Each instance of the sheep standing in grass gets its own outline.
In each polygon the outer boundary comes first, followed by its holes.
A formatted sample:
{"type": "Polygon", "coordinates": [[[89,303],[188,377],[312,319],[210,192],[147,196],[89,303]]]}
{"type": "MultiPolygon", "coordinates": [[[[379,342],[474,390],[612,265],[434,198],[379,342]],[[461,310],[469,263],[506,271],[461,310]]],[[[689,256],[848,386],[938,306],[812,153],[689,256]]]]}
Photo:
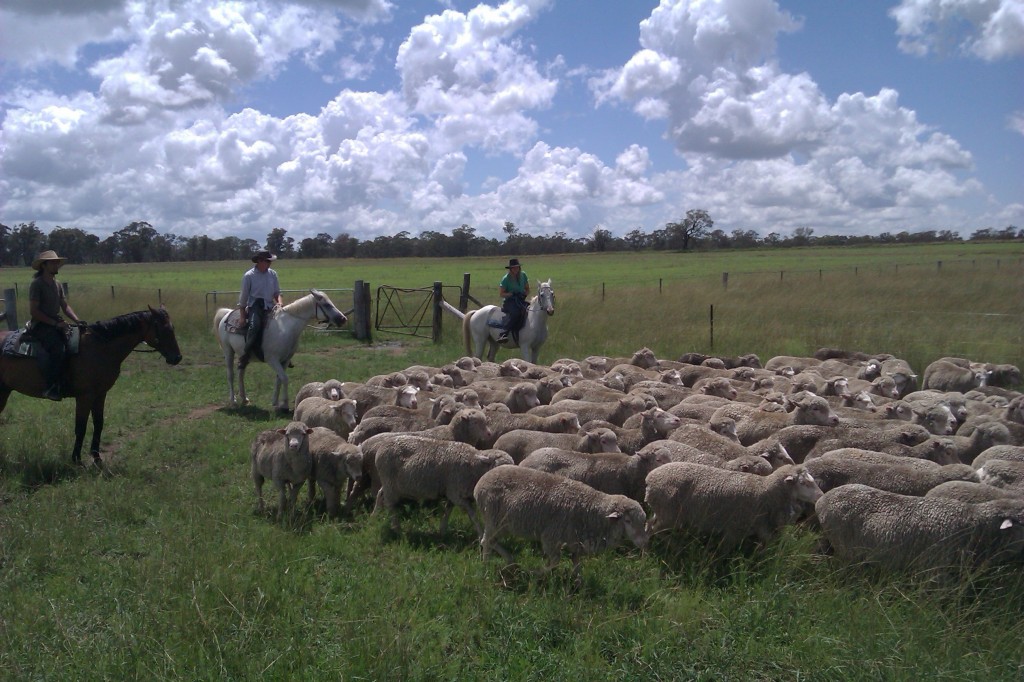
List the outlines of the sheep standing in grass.
{"type": "Polygon", "coordinates": [[[324,495],[327,514],[331,517],[337,517],[340,511],[341,489],[345,489],[347,495],[362,472],[362,455],[358,447],[350,443],[329,429],[322,427],[313,427],[308,437],[310,454],[313,462],[308,494],[310,505],[315,501],[315,487],[318,486],[324,495]]]}
{"type": "Polygon", "coordinates": [[[454,441],[443,441],[407,434],[381,434],[375,438],[388,440],[376,454],[376,469],[381,482],[373,512],[390,509],[392,529],[398,531],[399,522],[395,507],[403,498],[418,501],[446,500],[446,508],[440,524],[440,534],[445,535],[451,510],[455,505],[465,511],[479,535],[482,531],[473,509],[473,490],[479,479],[488,471],[503,464],[514,465],[508,453],[497,450],[479,450],[467,444],[454,441]]]}
{"type": "Polygon", "coordinates": [[[450,423],[446,425],[440,425],[419,431],[417,435],[442,440],[456,441],[483,448],[484,444],[491,443],[495,440],[492,436],[484,410],[470,409],[461,410],[455,414],[450,423]]]}
{"type": "Polygon", "coordinates": [[[305,399],[295,408],[293,416],[296,421],[300,421],[311,427],[318,426],[329,428],[340,436],[347,438],[357,424],[357,405],[355,401],[349,398],[334,401],[313,396],[305,399]]]}
{"type": "Polygon", "coordinates": [[[747,446],[766,438],[787,426],[804,425],[837,426],[840,420],[825,399],[816,395],[802,392],[791,397],[793,412],[783,413],[758,410],[737,421],[737,433],[740,443],[747,446]]]}
{"type": "Polygon", "coordinates": [[[946,360],[938,360],[928,365],[923,374],[922,388],[943,391],[956,391],[964,393],[978,387],[985,386],[987,382],[987,375],[984,370],[965,367],[946,360]]]}
{"type": "Polygon", "coordinates": [[[339,400],[346,397],[344,394],[342,382],[336,379],[330,379],[323,382],[317,381],[308,383],[301,387],[297,393],[293,404],[297,407],[305,398],[313,396],[324,398],[330,400],[339,400]]]}
{"type": "Polygon", "coordinates": [[[927,462],[928,466],[922,466],[926,461],[888,456],[889,462],[872,461],[849,456],[850,449],[837,450],[807,461],[805,465],[823,492],[850,483],[859,483],[901,494],[923,496],[932,488],[948,481],[965,481],[978,482],[979,474],[969,465],[959,463],[942,466],[927,462]]]}
{"type": "Polygon", "coordinates": [[[631,416],[641,412],[651,407],[643,397],[635,395],[623,395],[613,402],[594,402],[583,400],[564,400],[548,405],[542,405],[531,409],[527,414],[541,416],[547,416],[564,412],[571,412],[577,415],[579,421],[583,423],[593,420],[604,420],[620,426],[631,416]]]}
{"type": "Polygon", "coordinates": [[[514,430],[504,434],[495,441],[494,448],[507,452],[517,464],[534,451],[543,447],[554,447],[581,452],[595,453],[599,452],[614,453],[621,452],[615,432],[607,428],[582,428],[578,434],[561,433],[557,434],[521,429],[514,430]]]}
{"type": "Polygon", "coordinates": [[[752,537],[763,543],[773,538],[782,527],[795,521],[803,503],[815,502],[822,493],[811,475],[802,465],[784,466],[767,476],[728,471],[699,464],[678,462],[658,467],[648,475],[645,500],[650,512],[649,526],[652,532],[671,529],[690,531],[700,536],[716,538],[722,551],[729,552],[747,538],[752,537]]]}
{"type": "Polygon", "coordinates": [[[580,421],[575,413],[563,412],[544,417],[527,413],[515,415],[509,413],[489,412],[487,416],[488,428],[491,434],[491,439],[480,447],[492,447],[495,440],[502,435],[516,429],[527,429],[551,433],[577,433],[580,429],[580,421]]]}
{"type": "Polygon", "coordinates": [[[286,510],[290,509],[294,511],[301,486],[311,477],[313,463],[309,448],[309,435],[313,431],[301,422],[292,421],[285,428],[265,431],[258,435],[251,445],[251,474],[255,487],[258,511],[262,512],[264,508],[262,489],[264,481],[269,479],[278,490],[279,496],[277,515],[278,520],[282,519],[286,510]]]}
{"type": "Polygon", "coordinates": [[[615,432],[618,444],[622,452],[632,455],[636,453],[645,445],[656,440],[667,438],[673,431],[679,427],[681,422],[680,418],[658,407],[653,407],[635,416],[640,418],[638,426],[634,428],[619,427],[609,422],[585,422],[582,428],[587,429],[589,424],[610,429],[615,432]]]}
{"type": "Polygon", "coordinates": [[[646,476],[654,469],[671,461],[668,453],[658,450],[649,450],[635,455],[604,453],[583,453],[546,446],[533,452],[521,462],[519,466],[561,475],[587,484],[599,491],[609,494],[624,495],[639,502],[643,501],[646,476]]]}
{"type": "Polygon", "coordinates": [[[509,563],[513,563],[513,556],[496,541],[505,535],[540,541],[549,571],[557,565],[563,548],[570,553],[573,564],[573,578],[579,583],[581,556],[613,548],[627,539],[640,549],[647,545],[646,516],[640,504],[628,497],[602,493],[585,484],[555,474],[514,466],[502,466],[485,473],[476,484],[473,495],[482,519],[483,531],[480,542],[485,560],[494,549],[509,563]]]}
{"type": "Polygon", "coordinates": [[[1008,460],[988,459],[977,471],[980,481],[992,486],[1024,495],[1024,462],[1008,460]]]}
{"type": "Polygon", "coordinates": [[[907,496],[880,490],[862,484],[851,484],[838,487],[824,494],[816,503],[816,513],[825,538],[838,558],[851,563],[873,563],[894,571],[914,570],[956,572],[963,568],[973,568],[987,562],[996,563],[1024,558],[1024,500],[1006,499],[974,504],[948,498],[907,496]]]}

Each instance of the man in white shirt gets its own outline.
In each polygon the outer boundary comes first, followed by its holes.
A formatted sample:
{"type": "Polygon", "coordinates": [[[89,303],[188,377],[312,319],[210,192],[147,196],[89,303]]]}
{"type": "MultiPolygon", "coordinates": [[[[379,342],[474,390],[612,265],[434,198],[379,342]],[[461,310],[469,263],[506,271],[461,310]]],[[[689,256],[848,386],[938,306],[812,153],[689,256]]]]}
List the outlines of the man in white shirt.
{"type": "Polygon", "coordinates": [[[260,348],[266,312],[276,305],[283,305],[277,273],[269,265],[278,257],[267,250],[261,250],[252,257],[254,266],[243,275],[239,303],[241,310],[240,326],[244,328],[247,321],[249,325],[246,334],[246,341],[244,351],[238,362],[238,369],[244,368],[248,363],[253,350],[260,348]]]}

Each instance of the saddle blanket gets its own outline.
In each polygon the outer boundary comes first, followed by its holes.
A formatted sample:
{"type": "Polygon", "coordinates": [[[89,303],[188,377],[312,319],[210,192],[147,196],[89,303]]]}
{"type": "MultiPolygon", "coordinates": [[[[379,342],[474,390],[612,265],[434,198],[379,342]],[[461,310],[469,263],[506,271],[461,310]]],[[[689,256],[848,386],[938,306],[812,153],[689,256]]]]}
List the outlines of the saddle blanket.
{"type": "MultiPolygon", "coordinates": [[[[0,354],[10,357],[23,357],[27,358],[36,357],[41,349],[41,343],[31,338],[23,338],[28,330],[23,328],[16,331],[6,338],[0,350],[0,354]]],[[[67,345],[67,351],[70,356],[78,353],[80,338],[80,329],[74,325],[71,329],[67,345]]]]}
{"type": "Polygon", "coordinates": [[[241,314],[241,310],[237,308],[228,313],[226,320],[226,327],[228,332],[234,334],[246,334],[248,327],[248,323],[244,326],[240,326],[239,322],[241,314]]]}

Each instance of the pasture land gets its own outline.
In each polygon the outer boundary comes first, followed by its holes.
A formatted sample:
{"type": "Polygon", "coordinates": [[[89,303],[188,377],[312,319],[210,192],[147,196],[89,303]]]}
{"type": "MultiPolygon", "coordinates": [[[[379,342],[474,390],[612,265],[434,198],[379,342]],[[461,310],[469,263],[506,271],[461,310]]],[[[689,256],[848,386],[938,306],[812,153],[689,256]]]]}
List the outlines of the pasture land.
{"type": "MultiPolygon", "coordinates": [[[[156,304],[156,289],[172,314],[185,360],[173,369],[151,353],[131,356],[108,400],[104,448],[109,476],[69,466],[74,406],[13,396],[0,419],[0,678],[5,679],[692,679],[1021,679],[1024,661],[1024,582],[1019,569],[944,586],[835,564],[815,553],[816,533],[804,528],[790,529],[764,552],[723,557],[694,546],[611,552],[584,562],[582,589],[570,590],[568,561],[546,580],[481,562],[471,524],[456,510],[448,537],[437,536],[438,509],[410,509],[398,538],[366,510],[336,522],[310,514],[286,528],[255,514],[247,451],[253,436],[286,420],[266,410],[274,380],[263,364],[249,368],[250,408],[227,410],[224,367],[205,314],[205,292],[235,290],[247,262],[117,266],[67,266],[61,273],[78,313],[91,321],[156,304]]],[[[1024,365],[1021,244],[990,244],[703,254],[598,255],[523,259],[531,279],[554,279],[558,308],[540,362],[598,354],[627,355],[643,345],[672,360],[684,352],[806,354],[823,345],[890,353],[908,359],[918,372],[943,354],[1024,365]]],[[[306,381],[335,377],[352,381],[417,364],[443,364],[463,354],[456,325],[446,317],[443,343],[379,333],[369,346],[344,335],[306,333],[290,375],[292,395],[306,381]]],[[[350,288],[356,279],[400,287],[458,284],[469,271],[477,298],[492,303],[503,259],[277,262],[285,288],[350,288]]],[[[3,269],[0,288],[28,289],[29,269],[3,269]]],[[[514,544],[527,571],[543,565],[538,550],[514,544]]]]}

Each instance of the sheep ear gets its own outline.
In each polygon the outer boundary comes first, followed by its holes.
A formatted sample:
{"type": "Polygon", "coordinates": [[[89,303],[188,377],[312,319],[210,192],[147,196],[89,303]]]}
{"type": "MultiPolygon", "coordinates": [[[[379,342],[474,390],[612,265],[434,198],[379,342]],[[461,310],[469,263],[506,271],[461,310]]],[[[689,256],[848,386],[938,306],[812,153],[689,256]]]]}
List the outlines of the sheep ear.
{"type": "Polygon", "coordinates": [[[621,518],[622,514],[620,512],[616,511],[608,514],[606,518],[613,520],[617,520],[617,519],[621,518]]]}
{"type": "Polygon", "coordinates": [[[476,455],[475,456],[476,460],[480,462],[487,462],[492,461],[488,457],[481,453],[476,455]]]}
{"type": "Polygon", "coordinates": [[[759,453],[758,456],[766,460],[770,459],[771,455],[768,451],[764,451],[764,452],[759,453]]]}
{"type": "Polygon", "coordinates": [[[305,431],[306,435],[310,435],[313,433],[313,429],[311,428],[307,428],[305,431]]]}
{"type": "Polygon", "coordinates": [[[286,430],[284,429],[277,429],[276,432],[277,433],[282,436],[286,434],[286,430]]]}
{"type": "Polygon", "coordinates": [[[788,483],[791,483],[796,481],[796,477],[794,475],[790,474],[785,477],[784,481],[788,483]]]}
{"type": "Polygon", "coordinates": [[[1000,530],[1004,530],[1009,528],[1013,526],[1014,525],[1012,520],[1010,519],[1004,519],[1001,524],[1000,526],[1000,530]]]}

